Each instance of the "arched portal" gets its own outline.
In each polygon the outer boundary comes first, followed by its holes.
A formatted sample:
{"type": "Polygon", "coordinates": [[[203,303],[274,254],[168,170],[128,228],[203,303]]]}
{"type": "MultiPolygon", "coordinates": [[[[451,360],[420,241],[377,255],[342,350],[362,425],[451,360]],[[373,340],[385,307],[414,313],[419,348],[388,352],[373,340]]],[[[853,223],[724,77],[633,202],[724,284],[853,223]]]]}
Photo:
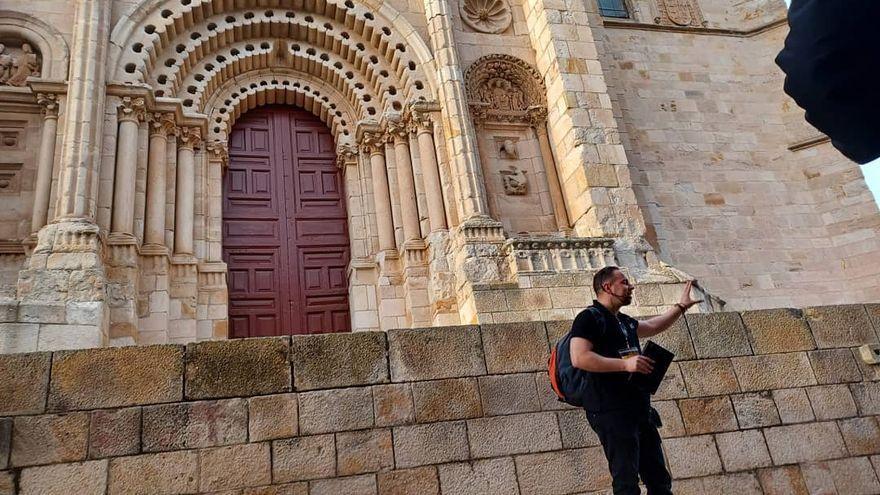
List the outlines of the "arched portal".
{"type": "Polygon", "coordinates": [[[341,176],[337,168],[334,139],[326,125],[313,114],[297,107],[284,105],[267,105],[248,111],[237,120],[229,136],[229,163],[223,179],[223,257],[228,266],[229,312],[229,337],[245,337],[350,331],[347,271],[350,255],[346,209],[341,176]]]}

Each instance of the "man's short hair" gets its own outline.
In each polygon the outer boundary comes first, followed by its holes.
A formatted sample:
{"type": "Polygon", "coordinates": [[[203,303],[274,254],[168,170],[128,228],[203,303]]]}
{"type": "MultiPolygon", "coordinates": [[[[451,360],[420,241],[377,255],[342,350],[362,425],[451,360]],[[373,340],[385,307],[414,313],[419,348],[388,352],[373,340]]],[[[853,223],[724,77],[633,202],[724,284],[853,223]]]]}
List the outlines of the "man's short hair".
{"type": "Polygon", "coordinates": [[[615,272],[619,271],[619,267],[615,266],[606,266],[595,273],[593,280],[593,286],[594,292],[598,295],[603,289],[603,285],[611,280],[615,272]]]}

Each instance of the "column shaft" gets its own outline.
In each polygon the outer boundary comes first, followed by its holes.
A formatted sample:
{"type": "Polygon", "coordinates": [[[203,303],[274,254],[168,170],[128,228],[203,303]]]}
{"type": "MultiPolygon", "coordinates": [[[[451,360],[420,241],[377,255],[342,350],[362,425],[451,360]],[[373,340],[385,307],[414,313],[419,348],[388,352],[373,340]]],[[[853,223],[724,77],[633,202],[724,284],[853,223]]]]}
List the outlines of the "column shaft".
{"type": "Polygon", "coordinates": [[[440,178],[433,137],[433,133],[430,128],[420,127],[417,132],[417,138],[419,149],[419,156],[424,183],[430,228],[431,232],[446,229],[447,225],[440,178]]]}
{"type": "Polygon", "coordinates": [[[398,179],[404,235],[404,241],[421,239],[418,210],[412,164],[407,133],[395,135],[394,140],[395,157],[398,179]]]}
{"type": "Polygon", "coordinates": [[[168,140],[166,132],[163,127],[162,129],[151,129],[149,147],[146,198],[146,211],[144,244],[164,245],[166,189],[167,144],[168,140]]]}
{"type": "Polygon", "coordinates": [[[570,230],[570,225],[566,207],[556,164],[550,144],[545,124],[543,123],[537,123],[535,129],[539,143],[541,154],[544,160],[548,188],[551,198],[552,205],[554,210],[557,226],[560,231],[565,231],[570,230]]]}
{"type": "Polygon", "coordinates": [[[43,121],[38,159],[38,163],[32,219],[31,232],[38,232],[47,222],[48,215],[57,133],[57,102],[54,95],[38,95],[38,102],[44,106],[43,121]]]}
{"type": "Polygon", "coordinates": [[[195,185],[194,151],[190,143],[178,148],[177,173],[175,208],[174,249],[175,254],[193,254],[194,201],[195,185]]]}
{"type": "Polygon", "coordinates": [[[394,236],[390,196],[385,159],[381,144],[374,146],[370,153],[370,158],[373,192],[376,214],[376,219],[379,241],[379,248],[381,251],[394,250],[396,246],[394,236]]]}
{"type": "MultiPolygon", "coordinates": [[[[136,183],[138,144],[138,116],[131,102],[123,102],[120,112],[116,159],[116,170],[114,180],[114,194],[111,227],[112,233],[134,234],[134,214],[136,183]]],[[[142,108],[143,101],[139,104],[142,108]]]]}

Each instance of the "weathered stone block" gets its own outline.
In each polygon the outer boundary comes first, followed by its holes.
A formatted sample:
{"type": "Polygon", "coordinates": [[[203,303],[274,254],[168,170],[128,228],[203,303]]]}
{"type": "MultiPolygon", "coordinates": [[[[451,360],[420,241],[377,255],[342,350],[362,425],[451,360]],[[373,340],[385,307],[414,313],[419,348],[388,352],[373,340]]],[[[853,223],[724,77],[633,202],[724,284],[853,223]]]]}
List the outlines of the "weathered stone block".
{"type": "Polygon", "coordinates": [[[108,460],[96,460],[78,463],[62,464],[28,468],[23,469],[20,475],[20,482],[19,495],[71,495],[71,487],[76,487],[76,495],[104,495],[106,491],[108,464],[108,460]]]}
{"type": "MultiPolygon", "coordinates": [[[[241,495],[309,495],[308,484],[307,482],[294,483],[276,484],[268,486],[250,488],[246,488],[241,491],[241,495]]],[[[238,495],[238,492],[221,492],[225,495],[227,494],[238,495]]]]}
{"type": "Polygon", "coordinates": [[[756,354],[767,354],[809,350],[816,349],[809,327],[800,310],[784,308],[776,309],[753,311],[746,311],[741,313],[753,349],[756,354]]]}
{"type": "Polygon", "coordinates": [[[413,383],[412,389],[416,422],[430,422],[474,418],[482,415],[478,382],[476,378],[460,378],[456,379],[439,380],[413,383]]]}
{"type": "Polygon", "coordinates": [[[846,385],[831,385],[814,387],[810,387],[806,389],[809,398],[815,415],[818,420],[836,419],[850,417],[857,415],[856,407],[849,389],[846,385]]]}
{"type": "Polygon", "coordinates": [[[441,465],[438,469],[441,487],[444,493],[460,495],[505,495],[513,493],[518,493],[518,489],[515,466],[512,458],[499,458],[441,465]]]}
{"type": "Polygon", "coordinates": [[[716,441],[725,471],[743,471],[773,465],[763,436],[759,430],[736,431],[716,435],[716,441]]]}
{"type": "Polygon", "coordinates": [[[741,394],[731,396],[731,400],[738,420],[739,427],[745,429],[777,425],[781,422],[776,405],[770,392],[766,391],[762,392],[741,394]]]}
{"type": "Polygon", "coordinates": [[[667,438],[686,435],[686,431],[679,407],[675,402],[676,401],[658,401],[653,403],[652,406],[660,415],[663,426],[658,430],[662,438],[667,438]]]}
{"type": "Polygon", "coordinates": [[[48,353],[32,353],[26,354],[0,355],[0,374],[3,378],[0,382],[0,415],[8,416],[24,414],[38,414],[45,411],[45,407],[50,368],[52,356],[48,353]]]}
{"type": "Polygon", "coordinates": [[[483,413],[487,416],[541,411],[533,374],[514,374],[512,375],[494,375],[479,378],[480,394],[483,413]]]}
{"type": "Polygon", "coordinates": [[[465,422],[461,421],[454,422],[444,422],[421,425],[403,426],[393,428],[393,437],[396,468],[406,468],[424,465],[467,460],[469,458],[468,439],[465,422]]]}
{"type": "Polygon", "coordinates": [[[93,325],[51,324],[41,324],[38,335],[37,350],[42,351],[53,351],[75,349],[88,349],[105,346],[107,342],[107,338],[101,326],[93,325]]]}
{"type": "Polygon", "coordinates": [[[813,351],[808,354],[814,373],[819,384],[830,384],[860,381],[861,377],[858,366],[850,349],[829,349],[813,351]]]}
{"type": "Polygon", "coordinates": [[[469,443],[471,448],[471,454],[472,458],[495,457],[516,454],[531,453],[554,450],[562,448],[561,438],[555,414],[551,412],[536,413],[494,417],[469,420],[467,426],[469,443]]]}
{"type": "Polygon", "coordinates": [[[818,347],[823,348],[856,347],[868,343],[876,343],[879,339],[873,329],[864,306],[860,305],[839,305],[805,308],[804,312],[818,347]]]}
{"type": "Polygon", "coordinates": [[[203,492],[210,491],[228,490],[269,484],[272,480],[271,476],[270,443],[255,443],[206,449],[199,452],[199,490],[203,492]]]}
{"type": "Polygon", "coordinates": [[[140,452],[141,425],[141,411],[138,407],[113,410],[100,410],[91,412],[89,438],[89,459],[95,459],[113,456],[131,455],[140,452]]]}
{"type": "Polygon", "coordinates": [[[23,353],[29,353],[37,351],[38,345],[39,324],[0,323],[0,354],[23,353]]]}
{"type": "Polygon", "coordinates": [[[739,357],[733,359],[733,365],[742,390],[746,392],[751,391],[767,390],[816,385],[816,380],[805,352],[794,353],[739,357]]]}
{"type": "Polygon", "coordinates": [[[394,468],[394,458],[392,448],[392,435],[389,429],[376,429],[338,433],[336,439],[337,463],[337,475],[344,476],[390,470],[394,468]]]}
{"type": "Polygon", "coordinates": [[[386,345],[386,336],[384,332],[356,332],[351,333],[299,336],[292,337],[290,357],[293,365],[295,389],[300,391],[327,388],[347,387],[383,383],[387,383],[389,379],[386,345]]]}
{"type": "Polygon", "coordinates": [[[143,420],[142,447],[144,452],[150,452],[219,446],[247,442],[247,403],[241,398],[219,401],[203,401],[152,406],[143,408],[143,420]]]}
{"type": "Polygon", "coordinates": [[[584,411],[580,409],[572,410],[562,411],[556,412],[563,448],[568,449],[590,447],[599,445],[598,437],[589,424],[584,411]]]}
{"type": "Polygon", "coordinates": [[[14,420],[10,464],[15,467],[80,461],[86,458],[88,446],[89,417],[87,413],[73,413],[64,415],[48,415],[19,417],[14,420]]]}
{"type": "Polygon", "coordinates": [[[580,493],[609,488],[612,483],[604,454],[601,447],[561,451],[515,456],[515,464],[521,493],[535,495],[554,495],[562,493],[580,493]]]}
{"type": "Polygon", "coordinates": [[[530,371],[540,371],[546,369],[549,350],[546,331],[543,322],[522,322],[513,323],[482,325],[481,330],[487,370],[490,374],[523,372],[530,371]]]}
{"type": "Polygon", "coordinates": [[[694,397],[735,393],[739,391],[739,387],[732,361],[728,358],[680,362],[679,365],[689,396],[694,397]]]}
{"type": "Polygon", "coordinates": [[[299,411],[300,433],[306,435],[369,428],[374,425],[372,396],[369,388],[364,387],[311,392],[299,394],[299,411]]]}
{"type": "Polygon", "coordinates": [[[177,401],[183,398],[183,347],[167,345],[162,346],[127,347],[55,352],[53,359],[48,405],[50,410],[57,411],[119,407],[177,401]]]}
{"type": "Polygon", "coordinates": [[[198,493],[199,474],[198,455],[197,451],[180,451],[149,454],[111,459],[109,465],[108,494],[115,494],[120,493],[149,495],[165,495],[198,493]]]}
{"type": "Polygon", "coordinates": [[[62,324],[66,322],[66,307],[64,302],[35,301],[33,302],[20,302],[18,309],[18,321],[24,323],[33,323],[62,324]]]}
{"type": "Polygon", "coordinates": [[[440,495],[440,487],[436,468],[432,466],[423,467],[385,472],[381,472],[377,476],[378,495],[440,495]]]}
{"type": "Polygon", "coordinates": [[[781,419],[783,423],[797,423],[811,421],[815,419],[809,400],[804,389],[782,389],[771,391],[772,395],[781,419]]]}
{"type": "Polygon", "coordinates": [[[412,423],[415,417],[414,412],[413,400],[411,386],[409,383],[402,384],[378,385],[371,388],[374,402],[374,410],[376,426],[394,426],[412,423]]]}
{"type": "Polygon", "coordinates": [[[291,371],[288,359],[290,340],[284,336],[274,338],[265,338],[201,342],[188,345],[186,359],[186,398],[191,399],[198,399],[261,395],[287,392],[291,391],[291,371]]]}
{"type": "Polygon", "coordinates": [[[863,418],[857,418],[845,419],[837,422],[847,449],[851,455],[861,455],[880,454],[880,423],[876,417],[867,417],[863,418]]]}
{"type": "Polygon", "coordinates": [[[545,322],[545,325],[548,337],[549,346],[555,346],[562,337],[571,330],[573,320],[554,320],[545,322]]]}
{"type": "Polygon", "coordinates": [[[751,473],[734,473],[728,474],[715,475],[702,478],[695,478],[673,481],[673,490],[676,495],[696,495],[719,494],[752,495],[764,495],[762,491],[757,477],[751,473]]]}
{"type": "Polygon", "coordinates": [[[709,434],[701,436],[693,436],[673,438],[664,440],[670,472],[674,478],[681,478],[703,476],[719,473],[723,470],[713,437],[709,434]]]}
{"type": "Polygon", "coordinates": [[[801,473],[800,467],[796,465],[785,466],[760,469],[758,472],[760,483],[765,495],[810,495],[801,473]]]}
{"type": "Polygon", "coordinates": [[[692,339],[697,357],[702,358],[711,358],[747,355],[752,353],[746,332],[739,313],[729,312],[731,313],[704,313],[686,314],[686,320],[690,335],[692,339]]]}
{"type": "Polygon", "coordinates": [[[340,494],[361,495],[376,495],[377,489],[375,475],[363,475],[342,478],[324,479],[311,482],[310,495],[336,495],[340,494]]]}
{"type": "Polygon", "coordinates": [[[106,305],[104,301],[89,301],[83,302],[71,301],[66,304],[66,321],[70,324],[95,325],[101,325],[105,317],[105,311],[106,305]]]}
{"type": "Polygon", "coordinates": [[[272,441],[272,482],[288,482],[330,477],[335,476],[335,468],[336,458],[334,436],[330,434],[272,441]]]}
{"type": "Polygon", "coordinates": [[[859,414],[863,416],[872,415],[880,415],[880,382],[865,382],[861,383],[855,383],[850,385],[851,390],[859,411],[859,414]]]}
{"type": "Polygon", "coordinates": [[[389,355],[392,381],[397,382],[475,376],[485,374],[486,370],[479,330],[476,326],[454,327],[406,330],[392,330],[388,331],[389,347],[389,355]]]}
{"type": "Polygon", "coordinates": [[[11,447],[13,420],[10,418],[2,418],[0,421],[0,470],[4,470],[8,468],[9,458],[11,447]]]}
{"type": "Polygon", "coordinates": [[[248,437],[250,442],[255,442],[295,436],[298,431],[298,418],[297,397],[294,393],[273,395],[248,398],[248,437]]]}
{"type": "Polygon", "coordinates": [[[650,339],[675,354],[675,361],[688,360],[696,358],[696,353],[684,319],[678,319],[671,327],[662,333],[643,340],[642,346],[650,339]]]}
{"type": "Polygon", "coordinates": [[[880,365],[875,365],[866,363],[861,359],[859,348],[850,348],[851,352],[864,380],[867,381],[880,381],[880,365]]]}
{"type": "Polygon", "coordinates": [[[846,455],[845,445],[838,429],[834,422],[814,423],[772,427],[763,430],[772,459],[776,465],[815,461],[841,457],[846,455]]]}
{"type": "Polygon", "coordinates": [[[0,298],[0,323],[13,323],[18,321],[18,310],[19,300],[0,298]]]}
{"type": "Polygon", "coordinates": [[[679,362],[673,362],[670,366],[665,374],[657,391],[653,398],[657,400],[664,400],[688,397],[688,391],[686,387],[681,368],[679,362]]]}
{"type": "Polygon", "coordinates": [[[537,390],[540,409],[545,411],[574,409],[573,407],[558,399],[550,384],[548,374],[545,370],[545,372],[534,373],[534,377],[537,390]]]}
{"type": "Polygon", "coordinates": [[[833,460],[806,464],[802,466],[802,472],[810,493],[835,493],[851,495],[872,495],[880,492],[880,485],[868,459],[864,457],[833,460]]]}
{"type": "Polygon", "coordinates": [[[737,423],[730,399],[726,396],[686,399],[679,401],[679,406],[685,427],[689,435],[694,435],[724,431],[732,431],[737,429],[737,423]]]}
{"type": "Polygon", "coordinates": [[[0,471],[0,495],[16,495],[15,473],[11,471],[0,471]]]}

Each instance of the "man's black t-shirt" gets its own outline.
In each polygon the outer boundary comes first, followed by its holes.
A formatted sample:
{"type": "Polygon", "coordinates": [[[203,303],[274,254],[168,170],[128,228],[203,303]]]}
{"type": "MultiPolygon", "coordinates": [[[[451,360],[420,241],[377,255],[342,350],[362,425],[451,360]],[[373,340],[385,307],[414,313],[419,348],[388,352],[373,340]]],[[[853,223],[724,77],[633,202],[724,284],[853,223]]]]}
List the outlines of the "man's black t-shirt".
{"type": "MultiPolygon", "coordinates": [[[[637,335],[638,321],[620,312],[615,316],[596,300],[592,306],[578,314],[573,323],[571,331],[572,337],[580,337],[589,340],[593,346],[593,352],[607,358],[621,358],[619,350],[635,347],[641,350],[637,335]]],[[[649,394],[638,389],[630,384],[628,380],[630,374],[626,372],[607,372],[601,373],[585,372],[586,378],[585,409],[589,412],[602,412],[625,409],[635,412],[649,412],[650,402],[649,394]]]]}

